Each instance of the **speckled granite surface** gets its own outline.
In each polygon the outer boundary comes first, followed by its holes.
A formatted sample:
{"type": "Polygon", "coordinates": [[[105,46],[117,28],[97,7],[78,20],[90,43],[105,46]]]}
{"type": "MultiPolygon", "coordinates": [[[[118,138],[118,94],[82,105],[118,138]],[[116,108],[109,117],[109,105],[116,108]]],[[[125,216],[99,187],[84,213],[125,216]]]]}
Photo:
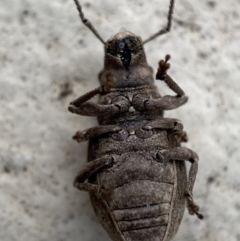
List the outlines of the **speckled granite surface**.
{"type": "MultiPolygon", "coordinates": [[[[96,118],[75,116],[67,111],[68,103],[80,95],[98,86],[97,76],[103,65],[103,46],[80,21],[73,1],[67,0],[38,1],[24,0],[0,0],[0,61],[1,65],[0,88],[0,241],[28,240],[33,241],[103,241],[110,240],[98,222],[90,204],[88,194],[77,190],[72,187],[73,178],[86,161],[87,143],[80,145],[71,140],[71,136],[77,131],[96,125],[96,118]]],[[[240,87],[239,77],[240,61],[240,15],[239,0],[219,1],[182,0],[176,3],[172,32],[146,45],[146,51],[149,63],[156,69],[158,60],[163,58],[167,53],[172,55],[170,74],[185,91],[189,98],[188,104],[176,110],[166,112],[166,116],[178,118],[182,120],[190,140],[186,145],[196,151],[200,158],[200,167],[194,192],[195,198],[205,216],[205,221],[200,221],[186,213],[175,241],[240,241],[240,164],[239,137],[240,101],[239,97],[240,87]]],[[[141,36],[145,39],[165,24],[168,5],[168,1],[159,0],[149,1],[138,0],[124,1],[82,1],[85,13],[94,24],[104,39],[108,39],[123,27],[141,36]]],[[[161,94],[172,94],[164,84],[157,82],[161,94]]]]}

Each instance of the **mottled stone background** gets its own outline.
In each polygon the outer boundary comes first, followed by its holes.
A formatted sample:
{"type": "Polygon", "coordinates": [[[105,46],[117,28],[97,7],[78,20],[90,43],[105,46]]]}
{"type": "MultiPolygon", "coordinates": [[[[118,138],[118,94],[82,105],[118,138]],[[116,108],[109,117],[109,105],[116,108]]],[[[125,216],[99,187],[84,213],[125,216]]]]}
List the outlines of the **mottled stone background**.
{"type": "MultiPolygon", "coordinates": [[[[81,117],[67,112],[69,101],[98,86],[97,75],[103,66],[103,46],[80,21],[73,0],[0,0],[0,151],[0,241],[7,241],[106,241],[110,240],[98,222],[90,204],[88,194],[77,190],[72,187],[73,178],[86,161],[87,143],[77,144],[70,138],[75,132],[96,125],[96,119],[91,117],[81,117]]],[[[163,58],[167,53],[172,55],[170,74],[185,91],[189,97],[188,104],[178,109],[167,112],[166,116],[176,117],[182,120],[190,139],[186,146],[196,151],[200,158],[200,167],[194,192],[195,198],[205,216],[205,221],[200,221],[186,213],[175,241],[240,241],[240,169],[239,152],[240,86],[239,78],[240,60],[240,0],[219,1],[201,0],[183,0],[176,3],[172,32],[146,45],[146,51],[150,65],[156,70],[158,60],[163,58]]],[[[90,19],[105,40],[112,36],[123,27],[141,36],[145,39],[165,25],[168,6],[168,0],[137,0],[107,1],[82,0],[85,15],[90,19]]],[[[160,80],[157,85],[162,94],[173,94],[160,80]]]]}

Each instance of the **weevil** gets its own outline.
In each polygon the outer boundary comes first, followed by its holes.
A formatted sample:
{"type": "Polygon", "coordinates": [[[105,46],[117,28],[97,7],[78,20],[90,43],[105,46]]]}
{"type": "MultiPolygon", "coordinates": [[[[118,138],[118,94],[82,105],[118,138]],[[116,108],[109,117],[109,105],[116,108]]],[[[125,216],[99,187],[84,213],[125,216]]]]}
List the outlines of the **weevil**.
{"type": "Polygon", "coordinates": [[[100,86],[71,102],[69,107],[69,111],[76,114],[88,116],[97,116],[100,125],[83,131],[78,131],[72,138],[79,142],[89,141],[88,163],[79,172],[74,181],[74,186],[80,190],[89,192],[94,210],[102,225],[114,241],[171,241],[179,228],[186,205],[190,214],[202,219],[203,215],[199,212],[199,208],[194,201],[192,192],[198,169],[198,155],[190,149],[181,146],[181,142],[187,141],[187,136],[180,121],[176,119],[163,117],[163,111],[177,108],[186,103],[188,99],[184,92],[174,80],[168,75],[170,55],[166,55],[165,59],[159,62],[156,79],[163,81],[176,95],[161,96],[154,84],[153,72],[146,59],[144,44],[170,31],[171,27],[174,4],[174,0],[170,0],[167,26],[144,41],[138,36],[128,31],[121,31],[105,42],[88,19],[85,18],[82,7],[78,1],[74,0],[81,20],[95,35],[103,43],[105,50],[104,67],[99,76],[100,86]],[[186,160],[190,162],[191,166],[187,177],[185,164],[186,160]],[[89,101],[96,95],[100,95],[98,103],[89,101]]]}

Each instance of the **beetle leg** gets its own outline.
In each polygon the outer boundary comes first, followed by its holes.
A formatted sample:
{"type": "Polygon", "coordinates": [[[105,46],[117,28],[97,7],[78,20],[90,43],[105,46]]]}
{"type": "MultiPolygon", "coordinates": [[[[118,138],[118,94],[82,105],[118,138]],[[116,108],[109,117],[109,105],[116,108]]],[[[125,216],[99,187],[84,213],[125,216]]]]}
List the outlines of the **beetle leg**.
{"type": "Polygon", "coordinates": [[[167,70],[170,69],[170,64],[168,62],[170,59],[170,55],[166,55],[165,58],[165,60],[160,60],[159,63],[159,67],[156,75],[156,79],[164,81],[172,91],[174,91],[177,95],[178,96],[184,96],[185,94],[184,92],[176,82],[167,74],[167,70]]]}
{"type": "Polygon", "coordinates": [[[76,107],[80,107],[81,105],[89,100],[95,96],[99,94],[105,94],[109,92],[110,92],[111,89],[113,84],[114,84],[115,80],[111,75],[107,75],[105,79],[105,84],[83,95],[71,102],[70,105],[72,105],[76,107]]]}
{"type": "Polygon", "coordinates": [[[82,115],[91,116],[100,116],[103,112],[105,116],[108,113],[114,113],[119,111],[118,107],[114,105],[102,105],[91,102],[88,102],[88,99],[89,100],[98,94],[102,93],[103,92],[103,88],[101,85],[100,87],[93,90],[81,96],[75,100],[71,102],[69,107],[68,108],[68,109],[70,112],[82,115]]]}
{"type": "Polygon", "coordinates": [[[174,131],[181,131],[183,130],[183,126],[181,122],[177,119],[169,118],[160,118],[162,119],[155,120],[147,123],[143,128],[144,129],[172,129],[174,131]]]}
{"type": "Polygon", "coordinates": [[[179,143],[182,142],[187,142],[188,141],[188,137],[186,132],[184,131],[174,131],[174,133],[173,133],[179,143]]]}
{"type": "Polygon", "coordinates": [[[130,104],[128,99],[122,96],[118,96],[113,100],[111,104],[99,104],[91,102],[86,102],[80,105],[81,106],[70,105],[68,108],[69,111],[80,115],[91,116],[109,116],[120,113],[128,111],[130,104]]]}
{"type": "Polygon", "coordinates": [[[183,105],[187,102],[188,98],[188,97],[184,95],[182,96],[173,96],[167,95],[157,99],[150,99],[146,101],[145,101],[144,105],[146,110],[152,110],[156,109],[161,110],[169,110],[177,108],[183,105]]]}
{"type": "Polygon", "coordinates": [[[87,163],[83,169],[79,172],[74,180],[73,185],[80,190],[85,191],[94,192],[98,193],[101,187],[98,185],[85,182],[88,178],[100,169],[104,167],[110,166],[113,164],[114,160],[115,159],[111,156],[108,155],[87,163]]]}
{"type": "Polygon", "coordinates": [[[71,102],[69,107],[68,108],[69,111],[80,115],[93,116],[97,116],[114,115],[114,114],[128,110],[129,106],[129,101],[125,101],[127,100],[120,97],[121,98],[116,98],[116,102],[107,105],[99,104],[91,102],[88,102],[90,99],[99,94],[104,94],[108,93],[111,89],[112,85],[115,80],[110,76],[106,77],[105,85],[103,85],[83,95],[71,102]]]}
{"type": "Polygon", "coordinates": [[[81,105],[95,96],[101,93],[103,89],[103,87],[101,86],[97,88],[79,97],[70,103],[70,105],[72,105],[76,107],[82,106],[81,105]]]}
{"type": "Polygon", "coordinates": [[[83,103],[80,107],[76,107],[72,105],[69,106],[68,109],[70,112],[81,115],[89,116],[93,116],[112,115],[120,112],[118,106],[114,105],[115,104],[108,105],[104,105],[98,104],[91,102],[85,102],[87,103],[83,103]]]}
{"type": "Polygon", "coordinates": [[[81,105],[89,100],[95,96],[99,94],[105,94],[109,92],[110,92],[111,88],[115,81],[115,79],[112,75],[108,74],[105,78],[105,84],[79,97],[70,103],[70,106],[80,107],[81,105]]]}
{"type": "Polygon", "coordinates": [[[199,207],[194,202],[192,193],[198,169],[198,158],[197,154],[190,149],[189,149],[185,147],[177,147],[167,150],[162,150],[157,153],[157,155],[161,161],[174,160],[180,161],[184,161],[186,160],[190,161],[192,165],[191,165],[187,182],[186,199],[187,197],[187,207],[191,215],[195,214],[197,215],[199,219],[203,219],[203,215],[198,212],[199,211],[199,207]]]}
{"type": "Polygon", "coordinates": [[[181,122],[177,119],[169,118],[164,118],[149,122],[142,128],[147,130],[156,129],[168,129],[173,130],[173,134],[174,134],[178,142],[187,142],[187,135],[185,131],[183,131],[183,126],[181,122]]]}
{"type": "Polygon", "coordinates": [[[168,95],[156,99],[152,99],[149,97],[141,95],[136,96],[136,107],[143,110],[152,110],[156,109],[161,110],[169,110],[177,108],[181,106],[187,102],[188,98],[185,94],[184,92],[172,78],[167,74],[167,70],[170,68],[170,64],[168,62],[171,56],[167,55],[164,60],[159,61],[159,66],[158,71],[155,78],[163,81],[167,84],[169,88],[177,94],[176,96],[172,96],[168,95]]]}
{"type": "Polygon", "coordinates": [[[141,110],[139,111],[148,110],[154,110],[158,111],[169,110],[177,108],[183,105],[187,102],[188,98],[188,97],[184,95],[180,96],[173,96],[167,95],[159,98],[153,99],[142,94],[137,94],[139,95],[134,96],[133,101],[133,105],[136,110],[141,110]]]}
{"type": "Polygon", "coordinates": [[[88,129],[84,131],[80,131],[76,132],[76,133],[73,137],[73,139],[77,141],[78,143],[90,140],[91,138],[95,138],[100,136],[104,134],[116,132],[120,131],[122,128],[118,126],[114,125],[107,125],[103,126],[99,126],[91,128],[88,129]]]}

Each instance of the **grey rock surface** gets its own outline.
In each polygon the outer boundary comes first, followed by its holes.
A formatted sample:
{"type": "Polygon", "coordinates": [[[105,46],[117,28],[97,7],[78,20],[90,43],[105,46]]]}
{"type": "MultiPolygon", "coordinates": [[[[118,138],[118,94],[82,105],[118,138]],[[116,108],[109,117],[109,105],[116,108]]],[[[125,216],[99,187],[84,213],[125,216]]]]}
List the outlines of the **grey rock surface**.
{"type": "MultiPolygon", "coordinates": [[[[97,76],[103,65],[103,46],[80,21],[73,1],[67,0],[38,1],[26,0],[0,0],[0,61],[1,65],[0,90],[0,241],[28,240],[33,241],[103,241],[110,240],[95,216],[87,193],[80,192],[72,187],[73,178],[87,160],[87,143],[77,144],[70,137],[78,130],[82,130],[97,124],[96,118],[76,116],[66,111],[69,102],[82,94],[99,86],[97,76]]],[[[168,54],[172,55],[170,75],[184,90],[189,97],[189,102],[183,107],[165,113],[167,117],[181,118],[189,137],[189,142],[184,145],[198,152],[200,159],[200,166],[194,193],[196,200],[206,218],[202,221],[186,214],[174,241],[240,241],[240,166],[239,155],[240,114],[239,83],[240,57],[240,0],[219,1],[201,0],[184,0],[176,3],[172,32],[145,45],[149,64],[156,70],[158,61],[168,54]]],[[[145,39],[165,25],[169,1],[157,0],[105,1],[81,0],[85,13],[105,40],[115,34],[123,27],[141,36],[145,39]]],[[[162,94],[173,94],[160,80],[157,85],[162,94]]]]}

